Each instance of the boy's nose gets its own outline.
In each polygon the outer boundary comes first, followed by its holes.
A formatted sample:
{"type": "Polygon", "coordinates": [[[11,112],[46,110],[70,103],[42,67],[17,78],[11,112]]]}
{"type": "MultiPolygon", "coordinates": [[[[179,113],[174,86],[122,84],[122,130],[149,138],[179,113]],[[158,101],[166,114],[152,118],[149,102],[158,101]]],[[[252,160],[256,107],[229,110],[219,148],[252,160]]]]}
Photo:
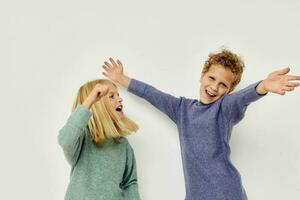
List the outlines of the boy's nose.
{"type": "Polygon", "coordinates": [[[118,101],[120,102],[124,101],[123,100],[120,96],[118,101]]]}
{"type": "Polygon", "coordinates": [[[211,87],[212,90],[217,91],[218,89],[218,85],[217,84],[213,84],[211,87]]]}

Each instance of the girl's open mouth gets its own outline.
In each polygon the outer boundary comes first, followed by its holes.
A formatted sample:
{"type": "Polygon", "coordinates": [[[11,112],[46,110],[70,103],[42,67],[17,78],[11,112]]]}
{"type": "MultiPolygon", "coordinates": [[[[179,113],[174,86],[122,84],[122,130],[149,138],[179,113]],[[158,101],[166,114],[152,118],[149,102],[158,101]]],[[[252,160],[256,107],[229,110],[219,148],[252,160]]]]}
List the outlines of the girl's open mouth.
{"type": "Polygon", "coordinates": [[[122,112],[123,106],[121,105],[119,106],[115,109],[117,112],[122,112]]]}

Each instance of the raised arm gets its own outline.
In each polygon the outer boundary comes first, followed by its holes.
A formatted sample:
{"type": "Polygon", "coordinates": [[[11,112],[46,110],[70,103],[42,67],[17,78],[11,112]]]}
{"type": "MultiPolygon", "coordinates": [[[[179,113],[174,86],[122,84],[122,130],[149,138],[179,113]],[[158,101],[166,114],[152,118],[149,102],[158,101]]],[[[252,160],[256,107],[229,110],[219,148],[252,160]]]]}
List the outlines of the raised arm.
{"type": "Polygon", "coordinates": [[[271,73],[267,76],[267,78],[259,82],[253,84],[237,92],[235,92],[224,97],[222,104],[222,108],[224,112],[230,121],[234,124],[240,121],[243,117],[247,107],[249,104],[259,99],[263,96],[269,92],[277,94],[284,95],[288,91],[293,91],[300,84],[292,81],[300,81],[300,76],[288,75],[286,74],[291,70],[288,68],[283,68],[285,69],[278,70],[271,73]]]}
{"type": "Polygon", "coordinates": [[[82,106],[78,106],[76,109],[70,116],[66,123],[59,132],[58,138],[58,142],[59,144],[62,148],[66,159],[71,166],[73,166],[77,163],[80,153],[82,145],[84,140],[84,136],[85,128],[91,116],[91,112],[89,110],[82,106]]]}
{"type": "Polygon", "coordinates": [[[167,115],[177,124],[178,118],[178,114],[180,105],[182,100],[181,98],[177,98],[173,96],[163,92],[147,84],[137,80],[131,78],[127,76],[123,73],[123,65],[119,60],[115,61],[111,58],[110,58],[109,62],[104,62],[103,68],[104,70],[103,75],[125,87],[128,91],[133,93],[138,96],[145,99],[158,109],[167,115]]]}
{"type": "Polygon", "coordinates": [[[77,106],[76,110],[71,114],[67,122],[59,132],[58,138],[58,142],[62,148],[64,152],[66,158],[70,165],[72,166],[76,164],[78,160],[84,138],[84,134],[89,120],[92,114],[89,110],[93,103],[97,101],[108,92],[108,87],[103,85],[97,84],[89,95],[85,100],[82,105],[77,106]]]}

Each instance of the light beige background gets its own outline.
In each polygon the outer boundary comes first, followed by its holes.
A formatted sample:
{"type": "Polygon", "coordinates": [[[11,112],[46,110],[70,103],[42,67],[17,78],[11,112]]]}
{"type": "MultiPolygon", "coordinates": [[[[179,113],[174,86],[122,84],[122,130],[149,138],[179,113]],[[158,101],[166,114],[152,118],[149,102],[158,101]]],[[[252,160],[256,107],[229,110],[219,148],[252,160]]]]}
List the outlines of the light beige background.
{"type": "MultiPolygon", "coordinates": [[[[300,74],[300,41],[300,2],[295,0],[287,1],[266,0],[262,1],[170,1],[155,0],[147,1],[73,1],[59,0],[46,1],[30,0],[24,1],[1,1],[0,10],[0,54],[1,108],[0,173],[0,199],[58,200],[63,198],[68,182],[70,170],[56,139],[59,130],[67,120],[78,87],[86,81],[102,77],[100,67],[103,61],[111,56],[122,60],[127,74],[152,84],[157,87],[174,95],[198,98],[199,76],[203,64],[209,53],[225,46],[243,56],[247,67],[238,90],[263,78],[270,72],[282,67],[291,66],[293,74],[300,74]]],[[[239,170],[250,200],[265,200],[300,199],[300,129],[299,116],[300,88],[294,92],[283,97],[271,94],[250,106],[244,119],[234,130],[231,142],[233,162],[239,170]]],[[[126,113],[140,125],[140,131],[129,138],[136,155],[141,197],[145,200],[183,200],[185,192],[178,137],[175,125],[166,117],[147,103],[121,89],[126,113]]]]}

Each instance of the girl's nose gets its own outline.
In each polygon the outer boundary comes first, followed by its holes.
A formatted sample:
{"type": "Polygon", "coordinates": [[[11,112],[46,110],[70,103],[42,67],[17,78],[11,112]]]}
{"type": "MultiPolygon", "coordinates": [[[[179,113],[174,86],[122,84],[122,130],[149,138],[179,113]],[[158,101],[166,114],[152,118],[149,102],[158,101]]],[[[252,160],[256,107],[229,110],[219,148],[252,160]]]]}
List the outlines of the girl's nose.
{"type": "Polygon", "coordinates": [[[119,98],[119,102],[122,102],[123,100],[120,96],[119,98]]]}

